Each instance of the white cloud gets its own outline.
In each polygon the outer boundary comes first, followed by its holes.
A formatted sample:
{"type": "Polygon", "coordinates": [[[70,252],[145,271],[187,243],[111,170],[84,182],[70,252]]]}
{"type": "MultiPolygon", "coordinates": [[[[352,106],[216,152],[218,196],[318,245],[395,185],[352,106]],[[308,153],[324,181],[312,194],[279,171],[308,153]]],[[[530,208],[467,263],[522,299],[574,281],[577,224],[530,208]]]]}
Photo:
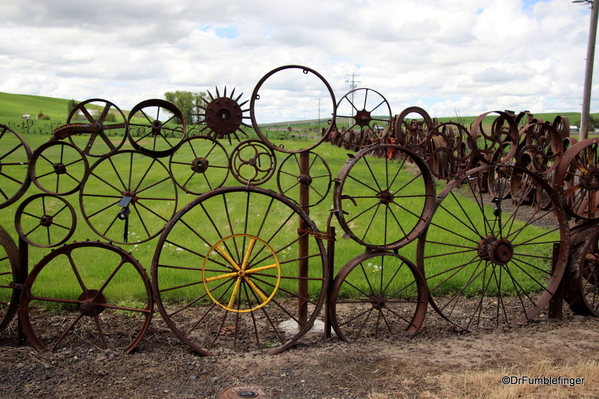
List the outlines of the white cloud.
{"type": "MultiPolygon", "coordinates": [[[[295,0],[284,2],[274,0],[214,2],[174,1],[93,0],[82,2],[75,0],[21,0],[17,2],[1,1],[0,8],[5,23],[0,26],[0,91],[78,99],[105,98],[126,109],[147,98],[161,98],[166,91],[179,90],[201,91],[235,87],[247,100],[259,80],[274,68],[290,64],[308,66],[323,75],[332,87],[337,101],[349,91],[348,75],[355,73],[360,87],[372,88],[386,97],[395,115],[408,105],[420,105],[435,116],[469,115],[496,109],[529,109],[533,112],[576,111],[580,109],[590,10],[573,4],[568,0],[528,1],[514,0],[441,0],[419,1],[367,0],[333,1],[295,0]]],[[[277,75],[269,79],[268,84],[281,87],[262,96],[264,119],[299,118],[314,113],[316,101],[327,93],[302,86],[302,80],[275,82],[277,75]]],[[[592,106],[592,112],[599,111],[599,106],[592,106]]]]}

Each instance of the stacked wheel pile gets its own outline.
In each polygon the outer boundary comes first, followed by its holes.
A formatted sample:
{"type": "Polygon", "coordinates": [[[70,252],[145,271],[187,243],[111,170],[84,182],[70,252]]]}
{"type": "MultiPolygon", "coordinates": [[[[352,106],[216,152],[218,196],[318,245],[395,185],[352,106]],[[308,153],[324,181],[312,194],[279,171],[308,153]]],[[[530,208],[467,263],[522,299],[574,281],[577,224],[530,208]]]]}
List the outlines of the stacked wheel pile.
{"type": "Polygon", "coordinates": [[[2,209],[18,202],[15,218],[18,245],[4,228],[0,230],[0,243],[4,251],[1,289],[6,292],[0,329],[6,327],[18,311],[25,336],[38,350],[90,343],[129,352],[136,347],[151,324],[155,304],[163,320],[180,340],[202,355],[256,348],[279,352],[298,342],[322,314],[342,340],[355,340],[418,331],[424,321],[429,303],[447,321],[467,329],[528,321],[544,309],[565,280],[565,297],[576,311],[594,313],[596,230],[596,144],[592,141],[573,144],[563,119],[550,124],[533,120],[531,115],[502,112],[482,114],[469,129],[456,123],[436,124],[422,108],[410,107],[395,117],[382,94],[370,89],[355,89],[337,102],[329,84],[317,71],[301,66],[284,66],[267,73],[255,87],[247,110],[236,94],[216,91],[202,107],[204,123],[190,136],[181,111],[164,100],[145,100],[126,115],[108,100],[92,99],[79,104],[48,141],[33,151],[15,131],[3,125],[0,138],[6,151],[0,158],[2,209]],[[263,88],[283,73],[307,79],[330,95],[331,119],[321,138],[293,151],[262,133],[256,115],[263,88]],[[332,214],[347,236],[365,250],[341,267],[333,279],[337,241],[331,219],[321,230],[310,217],[310,209],[329,198],[332,187],[332,214]],[[355,151],[334,179],[326,160],[313,150],[327,140],[355,151]],[[29,270],[28,247],[55,248],[29,270]],[[153,258],[149,275],[132,253],[148,246],[153,258]],[[68,242],[76,231],[88,232],[90,241],[68,242]],[[124,336],[120,327],[123,319],[137,327],[124,336]],[[180,207],[179,193],[191,194],[194,199],[180,207]],[[259,187],[275,178],[277,191],[259,187]],[[384,175],[373,173],[374,162],[384,165],[384,175]],[[448,219],[463,227],[456,231],[447,228],[448,219]],[[25,196],[32,181],[40,192],[25,196]],[[78,223],[73,197],[85,222],[78,223]],[[252,128],[259,139],[243,140],[252,128]],[[26,165],[26,174],[8,172],[26,165]],[[225,187],[230,176],[240,184],[225,187]],[[229,154],[223,140],[235,145],[229,154]],[[51,322],[41,324],[55,308],[51,322]],[[437,194],[438,181],[446,182],[437,194]],[[350,126],[336,129],[345,120],[350,126]]]}

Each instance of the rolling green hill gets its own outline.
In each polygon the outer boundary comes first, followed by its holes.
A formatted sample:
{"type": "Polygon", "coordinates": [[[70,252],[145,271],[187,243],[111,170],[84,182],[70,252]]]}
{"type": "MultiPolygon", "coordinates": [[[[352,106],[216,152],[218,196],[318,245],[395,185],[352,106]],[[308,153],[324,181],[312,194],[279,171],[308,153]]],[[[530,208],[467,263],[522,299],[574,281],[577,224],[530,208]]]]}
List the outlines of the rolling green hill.
{"type": "MultiPolygon", "coordinates": [[[[29,114],[33,120],[41,112],[50,117],[51,122],[63,122],[66,120],[68,99],[64,99],[31,95],[13,94],[0,92],[0,123],[21,120],[23,114],[29,114]]],[[[563,113],[545,113],[533,114],[537,118],[546,121],[553,121],[557,115],[566,116],[570,119],[570,123],[573,124],[580,120],[580,112],[565,112],[563,113]]],[[[267,124],[264,126],[290,127],[293,129],[313,128],[318,123],[315,119],[308,121],[295,121],[281,122],[274,124],[267,124]]],[[[460,122],[468,127],[475,120],[477,116],[465,116],[460,118],[456,117],[446,117],[438,118],[440,122],[449,122],[447,121],[460,122]]],[[[320,122],[322,126],[326,126],[326,119],[322,118],[320,122]]],[[[591,115],[595,118],[599,118],[599,112],[591,115]]]]}

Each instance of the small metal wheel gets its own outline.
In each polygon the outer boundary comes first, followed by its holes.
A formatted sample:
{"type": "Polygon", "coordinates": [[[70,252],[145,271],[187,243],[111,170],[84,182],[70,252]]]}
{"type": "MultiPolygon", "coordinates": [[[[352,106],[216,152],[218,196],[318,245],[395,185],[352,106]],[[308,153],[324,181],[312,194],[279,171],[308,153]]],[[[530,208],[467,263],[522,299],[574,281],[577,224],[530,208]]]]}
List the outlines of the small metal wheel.
{"type": "Polygon", "coordinates": [[[173,104],[167,101],[159,99],[149,99],[138,104],[130,111],[128,120],[129,130],[129,139],[132,146],[137,150],[153,157],[164,157],[169,156],[176,150],[176,146],[186,137],[186,122],[183,113],[173,104]]]}
{"type": "Polygon", "coordinates": [[[150,282],[144,269],[134,257],[118,247],[105,243],[88,241],[69,244],[53,251],[42,259],[33,269],[26,280],[21,298],[20,317],[24,331],[31,345],[37,350],[85,347],[122,350],[129,353],[136,347],[150,324],[153,311],[153,302],[150,282]],[[42,323],[39,318],[49,312],[52,314],[50,322],[45,315],[42,323]],[[123,329],[123,316],[128,320],[127,328],[123,329]],[[129,323],[135,326],[130,328],[129,323]]]}
{"type": "Polygon", "coordinates": [[[194,136],[186,139],[178,146],[176,151],[171,155],[169,165],[170,171],[178,186],[187,193],[197,195],[222,186],[225,182],[229,174],[229,157],[224,146],[214,139],[207,136],[194,136]]]}
{"type": "Polygon", "coordinates": [[[554,181],[554,187],[559,190],[562,190],[565,198],[568,205],[567,209],[573,217],[580,219],[593,219],[599,217],[599,138],[588,138],[577,143],[570,147],[564,154],[560,163],[555,172],[554,181]]]}
{"type": "Polygon", "coordinates": [[[475,120],[471,126],[470,134],[473,145],[472,151],[475,158],[479,161],[485,163],[504,163],[512,160],[517,151],[518,135],[518,125],[512,116],[504,112],[499,111],[483,113],[475,120]],[[487,128],[490,123],[491,129],[487,128]],[[493,115],[495,112],[498,116],[493,115]]]}
{"type": "Polygon", "coordinates": [[[362,150],[346,162],[335,182],[334,199],[334,209],[340,225],[349,237],[369,248],[387,250],[397,249],[413,241],[423,233],[432,216],[435,202],[435,184],[433,176],[424,160],[413,152],[401,146],[385,144],[362,150]],[[373,158],[368,155],[381,149],[385,154],[389,148],[394,150],[397,161],[386,158],[373,158]],[[375,173],[375,170],[384,170],[384,173],[375,173]]]}
{"type": "Polygon", "coordinates": [[[123,244],[134,244],[152,239],[160,233],[177,209],[177,188],[168,169],[157,159],[133,150],[122,150],[99,159],[90,169],[82,185],[80,193],[80,206],[83,217],[94,232],[112,242],[123,244]]]}
{"type": "Polygon", "coordinates": [[[423,154],[432,172],[437,179],[447,180],[454,178],[472,167],[472,154],[471,150],[472,144],[469,138],[469,133],[464,126],[452,122],[448,122],[436,126],[428,133],[428,139],[424,141],[426,147],[423,154]]]}
{"type": "Polygon", "coordinates": [[[53,138],[56,140],[62,140],[68,138],[69,142],[87,156],[98,157],[105,155],[118,150],[125,142],[127,135],[127,121],[122,111],[114,104],[108,101],[101,99],[89,99],[76,105],[67,118],[67,123],[63,126],[59,127],[55,129],[53,138]]]}
{"type": "Polygon", "coordinates": [[[425,319],[428,300],[428,293],[426,283],[419,269],[410,260],[391,252],[372,252],[360,255],[348,262],[339,272],[335,278],[329,301],[331,324],[339,338],[345,341],[352,341],[371,338],[395,338],[403,333],[416,334],[425,319]]]}
{"type": "Polygon", "coordinates": [[[564,292],[564,298],[573,312],[577,314],[599,317],[599,219],[594,219],[573,227],[570,232],[570,241],[571,249],[567,272],[563,282],[564,292]]]}
{"type": "Polygon", "coordinates": [[[437,208],[426,233],[419,239],[417,256],[418,264],[426,278],[431,298],[431,306],[442,316],[452,323],[465,329],[496,327],[504,323],[525,323],[539,313],[557,290],[564,272],[569,252],[569,246],[566,215],[562,207],[562,197],[537,175],[520,167],[484,165],[467,172],[461,177],[450,182],[439,195],[437,208]],[[491,175],[496,168],[510,169],[505,171],[508,175],[522,174],[533,180],[537,188],[546,191],[546,196],[552,205],[550,210],[542,210],[527,205],[522,197],[506,200],[501,190],[509,190],[509,185],[498,185],[496,195],[483,194],[478,190],[476,180],[486,171],[491,175]]]}
{"type": "Polygon", "coordinates": [[[201,99],[205,102],[205,106],[200,105],[201,111],[198,116],[204,122],[199,130],[199,134],[208,135],[219,140],[226,136],[231,144],[231,136],[235,137],[237,141],[241,141],[239,134],[243,135],[247,137],[247,133],[242,128],[252,128],[243,121],[251,118],[243,114],[250,109],[241,109],[249,100],[239,103],[243,93],[235,98],[235,88],[231,91],[230,96],[227,96],[227,88],[225,87],[222,97],[217,87],[215,97],[208,91],[209,101],[204,98],[201,99]]]}
{"type": "Polygon", "coordinates": [[[296,65],[287,65],[276,68],[265,75],[258,83],[253,91],[250,102],[250,115],[253,128],[263,142],[269,147],[277,151],[287,153],[293,153],[311,150],[327,139],[336,119],[336,102],[333,90],[324,77],[314,70],[307,67],[296,65]],[[272,104],[262,108],[260,102],[263,96],[267,96],[275,90],[279,93],[281,87],[298,88],[309,88],[305,97],[299,99],[295,89],[294,94],[287,97],[298,102],[292,105],[297,109],[315,109],[314,104],[318,104],[318,115],[313,115],[313,119],[318,119],[320,123],[321,98],[325,98],[322,104],[324,119],[329,121],[326,130],[319,139],[306,141],[307,145],[302,145],[303,149],[291,145],[287,146],[274,144],[268,137],[268,133],[261,130],[259,119],[272,112],[272,104]]]}
{"type": "Polygon", "coordinates": [[[397,144],[410,148],[412,150],[422,154],[422,150],[428,138],[429,132],[434,128],[432,119],[428,113],[423,109],[416,106],[405,108],[395,119],[394,132],[395,139],[397,144]],[[413,116],[410,121],[407,117],[411,115],[413,116]]]}
{"type": "Polygon", "coordinates": [[[31,156],[31,152],[30,148],[21,136],[7,126],[0,123],[0,209],[8,206],[17,201],[27,190],[31,182],[28,171],[28,166],[31,156]]]}
{"type": "Polygon", "coordinates": [[[0,225],[0,331],[4,330],[11,321],[16,313],[18,309],[20,290],[16,289],[13,283],[22,283],[21,279],[22,270],[20,270],[19,251],[17,246],[12,238],[4,228],[0,225]]]}
{"type": "Polygon", "coordinates": [[[549,176],[557,167],[560,164],[563,153],[563,140],[557,130],[549,124],[536,122],[525,126],[519,131],[520,143],[515,158],[516,164],[524,167],[538,174],[549,176]]]}
{"type": "Polygon", "coordinates": [[[87,173],[89,166],[86,156],[75,146],[65,142],[47,142],[36,149],[33,153],[28,167],[30,178],[39,189],[49,194],[62,195],[72,194],[80,189],[81,183],[87,173]]]}
{"type": "Polygon", "coordinates": [[[367,88],[360,88],[351,91],[344,95],[339,101],[337,105],[337,123],[348,123],[348,127],[342,139],[349,144],[361,148],[373,145],[380,144],[391,128],[393,120],[392,112],[389,104],[385,98],[377,91],[367,88]],[[347,133],[353,131],[353,136],[347,133]]]}
{"type": "Polygon", "coordinates": [[[279,193],[297,202],[297,198],[301,198],[302,193],[307,194],[309,198],[305,204],[299,205],[309,207],[314,206],[320,203],[327,197],[331,187],[332,177],[330,170],[325,160],[319,155],[310,151],[297,154],[290,154],[281,164],[277,176],[277,184],[279,193]]]}
{"type": "Polygon", "coordinates": [[[152,282],[159,310],[164,320],[179,339],[200,354],[209,355],[233,350],[242,351],[253,348],[280,352],[291,346],[310,330],[319,313],[325,298],[327,284],[330,280],[322,236],[305,212],[286,198],[272,191],[259,188],[242,186],[215,189],[198,197],[180,211],[168,224],[160,237],[152,264],[152,282]]]}
{"type": "Polygon", "coordinates": [[[232,152],[230,156],[230,162],[231,172],[237,181],[243,184],[257,186],[266,183],[273,175],[276,169],[276,158],[274,150],[259,140],[247,140],[238,144],[232,152]]]}
{"type": "Polygon", "coordinates": [[[21,239],[30,244],[39,247],[47,248],[57,246],[64,243],[71,237],[75,230],[77,222],[75,210],[70,203],[61,197],[47,194],[39,194],[29,197],[21,203],[16,211],[15,218],[15,227],[21,239]]]}

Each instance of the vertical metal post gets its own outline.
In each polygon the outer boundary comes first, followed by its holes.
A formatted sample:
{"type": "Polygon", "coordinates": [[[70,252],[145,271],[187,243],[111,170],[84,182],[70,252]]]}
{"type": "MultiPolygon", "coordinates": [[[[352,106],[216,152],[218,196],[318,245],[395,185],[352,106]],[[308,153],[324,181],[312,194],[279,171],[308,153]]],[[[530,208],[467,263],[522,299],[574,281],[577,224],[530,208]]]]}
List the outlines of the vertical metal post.
{"type": "MultiPolygon", "coordinates": [[[[565,279],[562,278],[558,287],[549,302],[548,319],[553,320],[562,320],[563,300],[563,287],[565,279]]],[[[552,273],[555,269],[555,263],[559,254],[559,244],[554,244],[553,249],[553,256],[552,273]]]]}
{"type": "MultiPolygon", "coordinates": [[[[307,233],[301,233],[303,234],[299,241],[299,260],[298,265],[299,269],[298,306],[298,320],[301,328],[307,322],[308,308],[308,266],[309,244],[309,237],[307,233]]],[[[309,169],[309,151],[304,151],[300,153],[300,167],[299,188],[300,192],[299,196],[300,206],[309,216],[309,183],[300,177],[308,175],[309,169]]],[[[305,221],[301,220],[299,226],[302,232],[310,228],[305,221]]]]}
{"type": "MultiPolygon", "coordinates": [[[[18,246],[19,254],[19,263],[17,281],[17,285],[22,286],[25,282],[28,275],[28,243],[19,236],[18,246]]],[[[17,320],[18,346],[22,345],[26,343],[26,338],[22,328],[22,324],[20,318],[20,311],[17,314],[17,320]]]]}
{"type": "Polygon", "coordinates": [[[328,226],[327,236],[330,238],[327,244],[327,254],[330,279],[328,286],[326,288],[327,296],[326,294],[325,311],[325,338],[331,338],[330,309],[330,294],[332,291],[334,270],[335,244],[335,226],[328,226]]]}
{"type": "Polygon", "coordinates": [[[595,5],[594,1],[590,1],[591,9],[592,9],[590,22],[585,73],[583,95],[583,103],[581,117],[581,123],[579,137],[580,140],[586,139],[588,135],[590,116],[590,105],[592,86],[592,81],[594,62],[595,48],[597,28],[597,24],[599,9],[599,5],[595,5]]]}

